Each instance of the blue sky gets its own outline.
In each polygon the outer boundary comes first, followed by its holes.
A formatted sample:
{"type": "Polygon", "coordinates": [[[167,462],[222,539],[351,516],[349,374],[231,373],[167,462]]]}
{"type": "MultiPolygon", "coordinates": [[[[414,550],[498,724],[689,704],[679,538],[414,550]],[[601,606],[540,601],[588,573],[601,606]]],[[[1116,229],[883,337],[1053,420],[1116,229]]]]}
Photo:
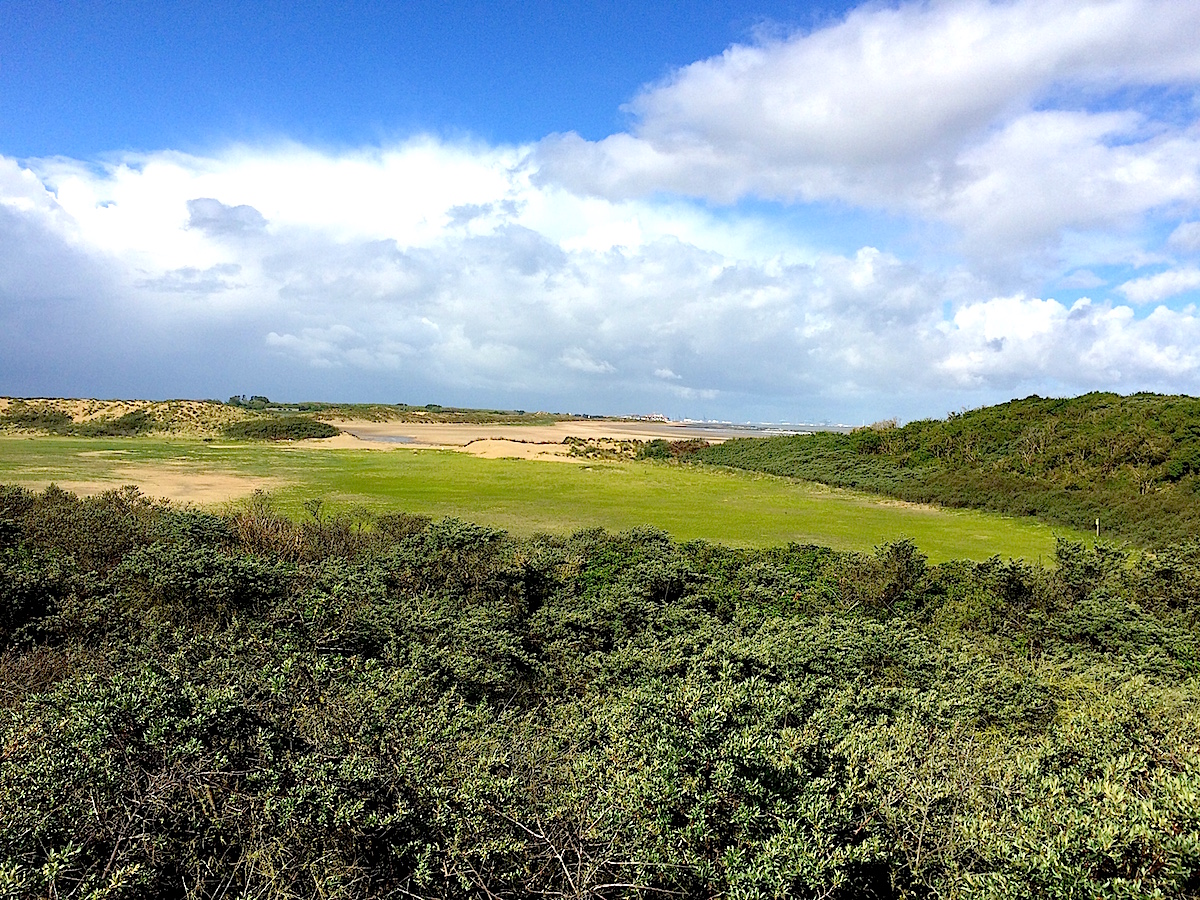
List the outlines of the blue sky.
{"type": "Polygon", "coordinates": [[[16,3],[0,5],[0,394],[169,397],[265,393],[273,397],[428,402],[773,421],[842,421],[930,415],[1031,393],[1066,394],[1090,390],[1200,392],[1200,6],[1166,0],[844,3],[640,3],[238,4],[16,3]]]}
{"type": "Polygon", "coordinates": [[[16,0],[0,11],[0,117],[4,152],[17,157],[62,154],[87,157],[122,150],[205,150],[232,140],[295,139],[336,147],[389,140],[416,132],[468,134],[493,142],[535,141],[554,131],[574,131],[594,140],[621,129],[626,119],[620,108],[640,85],[666,76],[671,69],[717,53],[763,29],[809,26],[838,17],[850,4],[834,2],[577,3],[546,2],[328,3],[300,2],[244,3],[26,3],[16,0]]]}

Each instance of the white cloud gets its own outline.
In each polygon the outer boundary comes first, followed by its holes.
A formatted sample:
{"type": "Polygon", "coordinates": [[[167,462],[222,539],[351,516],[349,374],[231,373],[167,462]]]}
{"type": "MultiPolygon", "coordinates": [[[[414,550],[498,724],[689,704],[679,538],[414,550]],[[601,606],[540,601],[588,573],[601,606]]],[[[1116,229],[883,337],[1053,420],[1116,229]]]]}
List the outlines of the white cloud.
{"type": "Polygon", "coordinates": [[[1179,224],[1168,238],[1168,245],[1174,249],[1185,252],[1200,252],[1200,221],[1190,221],[1179,224]]]}
{"type": "Polygon", "coordinates": [[[1055,82],[1121,81],[1138,84],[1198,78],[1200,69],[1194,38],[1200,25],[1200,12],[1194,6],[1165,0],[974,2],[960,0],[885,7],[870,5],[851,12],[842,23],[755,46],[734,46],[718,57],[694,63],[640,94],[630,106],[640,118],[639,136],[656,146],[671,146],[693,138],[728,152],[744,151],[790,163],[801,160],[836,165],[886,164],[927,158],[931,151],[961,140],[1025,103],[1055,82]]]}
{"type": "Polygon", "coordinates": [[[1026,248],[1054,241],[1066,229],[1093,229],[1136,222],[1142,213],[1173,203],[1200,199],[1200,144],[1191,135],[1138,136],[1140,120],[1131,113],[1088,114],[1075,112],[1049,111],[1023,114],[981,144],[960,154],[959,163],[969,175],[953,192],[932,202],[930,213],[958,225],[980,252],[991,252],[997,245],[1026,248]]]}
{"type": "Polygon", "coordinates": [[[1170,270],[1126,282],[1117,288],[1132,302],[1138,304],[1151,304],[1200,287],[1200,269],[1189,267],[1181,269],[1170,270]]]}
{"type": "Polygon", "coordinates": [[[564,351],[559,358],[560,362],[568,368],[587,374],[610,374],[617,370],[607,361],[594,359],[586,350],[578,347],[572,347],[564,351]]]}
{"type": "Polygon", "coordinates": [[[642,91],[629,106],[636,118],[633,131],[590,143],[572,134],[551,136],[538,149],[541,181],[554,180],[577,191],[620,199],[664,189],[727,203],[748,194],[794,202],[834,200],[953,224],[966,236],[966,249],[978,255],[1021,254],[1057,243],[1065,230],[1122,226],[1169,204],[1200,204],[1200,146],[1193,128],[1153,119],[1153,106],[1131,107],[1119,91],[1154,86],[1195,86],[1200,80],[1200,6],[1168,0],[1019,0],[1004,2],[967,1],[863,6],[831,26],[749,46],[735,45],[720,56],[694,63],[642,91]],[[1088,102],[1110,111],[1087,112],[1088,102]]]}
{"type": "MultiPolygon", "coordinates": [[[[169,394],[212,381],[212,369],[285,380],[290,395],[306,384],[321,397],[386,384],[394,399],[509,398],[523,406],[543,405],[722,411],[729,416],[755,402],[764,411],[803,397],[811,417],[882,397],[1052,384],[1138,388],[1157,382],[1184,389],[1199,382],[1192,338],[1198,337],[1195,310],[1158,311],[1140,320],[1130,307],[994,296],[971,272],[928,270],[870,245],[845,255],[792,245],[787,253],[765,254],[758,239],[772,224],[748,213],[716,213],[679,201],[586,199],[531,179],[529,163],[517,151],[483,149],[470,165],[459,146],[447,146],[447,182],[473,164],[479,171],[473,195],[454,182],[439,203],[425,185],[417,207],[359,219],[367,188],[343,196],[322,182],[342,183],[340,157],[278,148],[209,157],[151,156],[104,170],[56,159],[41,173],[8,163],[0,168],[0,316],[7,327],[6,371],[33,371],[46,346],[102,371],[158,363],[153,381],[169,394]],[[68,298],[78,322],[100,323],[68,341],[27,303],[31,284],[47,299],[68,298]],[[291,170],[296,198],[311,189],[329,224],[322,227],[302,200],[272,201],[288,192],[282,181],[268,191],[245,174],[291,170]],[[623,223],[639,232],[635,241],[588,238],[623,223]],[[107,334],[116,362],[96,363],[95,334],[107,334]],[[57,197],[42,185],[65,174],[72,189],[57,197]],[[179,347],[195,361],[184,366],[179,347]]],[[[407,148],[354,156],[360,178],[402,188],[407,148]]],[[[424,139],[414,180],[439,171],[424,139]]]]}
{"type": "Polygon", "coordinates": [[[748,406],[811,419],[884,398],[1030,390],[1200,388],[1200,326],[1195,307],[1143,309],[1200,286],[1200,271],[1177,257],[1200,247],[1200,128],[1138,99],[1142,87],[1194,89],[1200,79],[1200,6],[1152,0],[967,2],[863,6],[832,26],[740,47],[682,69],[634,99],[635,128],[595,143],[560,134],[530,146],[500,146],[417,137],[391,146],[329,152],[298,145],[238,146],[205,157],[166,151],[94,161],[0,159],[0,376],[37,383],[152,367],[141,383],[164,393],[209,393],[214,371],[239,379],[229,390],[266,389],[273,378],[289,396],[386,396],[397,399],[738,415],[748,406]],[[748,195],[771,198],[820,220],[825,201],[838,210],[883,209],[918,241],[855,238],[853,219],[835,244],[810,245],[772,204],[721,205],[748,195]],[[1124,282],[1118,304],[1101,297],[1068,306],[1047,297],[1023,272],[1040,264],[1059,287],[1093,290],[1115,266],[1174,268],[1124,282]]]}
{"type": "Polygon", "coordinates": [[[1160,308],[1145,319],[1137,320],[1129,307],[1101,305],[1082,299],[1068,308],[1055,301],[1011,296],[962,306],[945,329],[950,351],[939,363],[939,368],[965,385],[1054,383],[1078,388],[1083,385],[1111,388],[1173,384],[1190,386],[1194,390],[1200,376],[1200,323],[1193,309],[1182,313],[1160,308]]]}

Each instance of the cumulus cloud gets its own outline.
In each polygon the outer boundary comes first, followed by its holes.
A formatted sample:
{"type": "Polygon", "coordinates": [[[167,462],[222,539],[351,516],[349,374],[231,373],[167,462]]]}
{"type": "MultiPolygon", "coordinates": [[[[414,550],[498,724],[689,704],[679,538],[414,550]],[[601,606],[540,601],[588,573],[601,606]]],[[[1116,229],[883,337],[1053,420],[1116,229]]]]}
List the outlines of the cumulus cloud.
{"type": "Polygon", "coordinates": [[[1189,267],[1181,269],[1170,270],[1126,282],[1119,286],[1119,290],[1133,303],[1142,304],[1155,303],[1194,289],[1200,286],[1200,269],[1189,267]]]}
{"type": "Polygon", "coordinates": [[[588,374],[610,374],[617,370],[607,361],[594,359],[590,353],[580,347],[572,347],[564,351],[559,358],[561,363],[568,368],[588,374]]]}
{"type": "Polygon", "coordinates": [[[1130,223],[1149,210],[1200,201],[1200,149],[1194,127],[1154,118],[1152,104],[1132,105],[1143,88],[1194,87],[1200,79],[1194,36],[1200,32],[1200,7],[1163,0],[1019,0],[1007,3],[977,1],[865,5],[831,26],[727,49],[722,55],[688,65],[640,93],[628,107],[636,119],[632,131],[591,143],[573,134],[551,136],[538,148],[539,178],[614,199],[665,189],[727,203],[750,194],[794,203],[833,200],[951,223],[966,237],[965,249],[981,254],[1024,253],[1055,243],[1064,229],[1089,229],[1130,223]]]}
{"type": "Polygon", "coordinates": [[[1137,222],[1140,214],[1175,203],[1200,200],[1200,144],[1190,135],[1140,136],[1141,121],[1131,113],[1092,114],[1062,111],[1044,111],[1025,114],[960,155],[959,162],[970,175],[954,191],[936,201],[939,208],[929,211],[957,225],[977,252],[992,252],[997,244],[1022,250],[1052,242],[1066,229],[1097,229],[1137,222]]]}
{"type": "MultiPolygon", "coordinates": [[[[346,159],[288,147],[199,158],[170,154],[117,163],[105,171],[60,159],[23,169],[6,160],[0,198],[0,307],[15,338],[5,347],[8,370],[30,373],[47,346],[84,367],[145,366],[163,394],[210,382],[214,365],[239,389],[282,383],[286,395],[364,395],[579,408],[735,415],[749,408],[782,418],[830,416],[880,399],[1059,385],[1090,387],[1196,386],[1200,377],[1195,310],[1138,312],[1129,306],[993,295],[970,271],[931,269],[870,245],[842,254],[794,245],[785,252],[764,252],[771,222],[745,210],[734,215],[675,200],[582,197],[553,184],[537,184],[529,149],[446,147],[443,169],[428,138],[351,160],[363,184],[386,183],[395,197],[414,195],[413,203],[362,216],[363,192],[338,193],[326,185],[342,180],[346,159]],[[99,323],[113,351],[105,364],[94,353],[96,327],[36,335],[39,313],[28,297],[40,296],[77,322],[99,323]],[[432,177],[446,182],[440,194],[428,185],[432,177]],[[178,347],[196,361],[183,366],[178,347]]],[[[1129,300],[1142,304],[1155,292],[1126,286],[1129,300]]]]}
{"type": "Polygon", "coordinates": [[[1084,298],[1068,308],[1058,301],[1019,297],[1000,298],[964,305],[944,327],[949,351],[938,365],[941,370],[967,386],[990,383],[1012,385],[1029,384],[1032,380],[1074,386],[1089,384],[1098,386],[1182,384],[1195,386],[1200,367],[1200,321],[1191,310],[1182,313],[1160,308],[1139,321],[1129,307],[1098,304],[1084,298]]]}
{"type": "Polygon", "coordinates": [[[1155,0],[967,2],[866,5],[829,26],[758,41],[681,69],[632,100],[633,129],[593,143],[570,133],[520,147],[419,136],[392,145],[330,152],[295,144],[232,147],[203,157],[163,150],[108,160],[0,160],[0,371],[10,389],[78,391],[81,377],[101,393],[217,394],[214,371],[229,391],[623,411],[655,409],[690,415],[756,415],[792,419],[906,413],[903,397],[1003,399],[1012,392],[1095,389],[1200,390],[1200,319],[1185,295],[1200,285],[1192,254],[1200,250],[1200,130],[1186,112],[1164,116],[1144,97],[1200,84],[1200,6],[1155,0]],[[820,216],[828,209],[885,211],[901,241],[855,236],[822,241],[820,216]],[[1048,285],[1093,292],[1094,299],[1060,303],[1025,268],[1042,259],[1048,285]],[[806,232],[789,214],[797,209],[818,222],[806,232]]]}

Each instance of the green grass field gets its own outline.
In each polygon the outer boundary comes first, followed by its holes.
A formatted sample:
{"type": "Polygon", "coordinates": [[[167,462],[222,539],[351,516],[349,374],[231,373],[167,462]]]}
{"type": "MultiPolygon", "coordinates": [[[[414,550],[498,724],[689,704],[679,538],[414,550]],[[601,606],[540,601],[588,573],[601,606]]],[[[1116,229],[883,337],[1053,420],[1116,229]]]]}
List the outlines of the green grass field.
{"type": "Polygon", "coordinates": [[[137,484],[153,496],[155,483],[199,477],[236,479],[244,493],[263,483],[284,511],[302,516],[304,501],[319,497],[330,511],[364,507],[374,512],[404,511],[437,517],[455,516],[525,534],[541,531],[559,533],[597,526],[616,531],[651,524],[681,540],[704,539],[736,546],[769,546],[793,541],[861,551],[908,536],[934,561],[956,558],[984,559],[996,554],[1035,560],[1053,555],[1054,534],[1085,540],[1085,533],[1053,528],[1033,521],[975,512],[914,507],[849,491],[730,470],[638,462],[576,464],[509,459],[489,460],[451,451],[413,450],[376,451],[299,449],[285,445],[207,443],[196,439],[97,439],[0,436],[0,481],[39,487],[53,481],[71,489],[137,484]]]}

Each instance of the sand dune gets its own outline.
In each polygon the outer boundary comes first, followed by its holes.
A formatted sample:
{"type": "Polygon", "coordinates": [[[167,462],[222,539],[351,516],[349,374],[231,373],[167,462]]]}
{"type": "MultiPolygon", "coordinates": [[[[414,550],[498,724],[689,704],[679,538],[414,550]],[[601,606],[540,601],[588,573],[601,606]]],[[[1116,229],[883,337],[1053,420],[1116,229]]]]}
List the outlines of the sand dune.
{"type": "Polygon", "coordinates": [[[447,449],[470,453],[483,458],[516,458],[588,463],[595,461],[571,454],[566,439],[573,438],[589,441],[644,441],[656,439],[675,440],[699,438],[716,443],[735,435],[736,431],[679,423],[603,420],[564,421],[546,425],[527,425],[389,422],[342,419],[328,421],[343,430],[343,434],[333,438],[297,442],[295,447],[338,449],[447,449]]]}

